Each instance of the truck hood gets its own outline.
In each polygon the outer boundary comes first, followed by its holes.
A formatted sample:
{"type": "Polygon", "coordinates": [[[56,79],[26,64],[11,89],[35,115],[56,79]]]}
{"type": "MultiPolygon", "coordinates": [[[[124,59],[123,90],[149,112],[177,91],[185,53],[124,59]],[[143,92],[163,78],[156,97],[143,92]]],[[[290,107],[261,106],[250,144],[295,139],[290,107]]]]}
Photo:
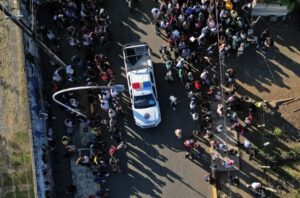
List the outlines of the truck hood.
{"type": "Polygon", "coordinates": [[[157,105],[152,107],[143,109],[133,109],[133,113],[135,121],[137,125],[143,128],[153,127],[158,125],[160,123],[161,119],[160,110],[159,105],[157,105]]]}

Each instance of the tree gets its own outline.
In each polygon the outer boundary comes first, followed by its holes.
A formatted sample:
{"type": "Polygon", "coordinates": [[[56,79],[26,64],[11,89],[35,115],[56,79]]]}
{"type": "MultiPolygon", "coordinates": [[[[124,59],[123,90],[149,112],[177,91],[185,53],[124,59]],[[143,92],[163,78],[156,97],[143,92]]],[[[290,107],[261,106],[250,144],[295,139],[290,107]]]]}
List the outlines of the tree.
{"type": "Polygon", "coordinates": [[[275,127],[273,133],[276,137],[278,137],[282,136],[283,132],[281,128],[277,127],[275,127]]]}
{"type": "Polygon", "coordinates": [[[289,11],[291,11],[295,9],[296,7],[300,6],[300,0],[280,0],[281,3],[287,6],[289,11]]]}

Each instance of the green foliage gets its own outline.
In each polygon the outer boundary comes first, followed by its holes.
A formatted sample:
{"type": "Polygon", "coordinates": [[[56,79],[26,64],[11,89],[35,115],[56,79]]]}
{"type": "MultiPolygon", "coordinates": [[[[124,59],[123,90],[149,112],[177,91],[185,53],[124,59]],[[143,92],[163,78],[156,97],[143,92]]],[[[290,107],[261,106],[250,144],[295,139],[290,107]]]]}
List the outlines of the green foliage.
{"type": "Polygon", "coordinates": [[[290,194],[290,198],[300,198],[300,189],[298,189],[296,190],[290,194]]]}
{"type": "Polygon", "coordinates": [[[276,137],[281,137],[283,133],[282,129],[278,127],[275,127],[273,133],[276,137]]]}
{"type": "Polygon", "coordinates": [[[287,6],[289,11],[291,11],[295,8],[300,5],[300,0],[280,0],[282,4],[286,5],[287,6]]]}
{"type": "Polygon", "coordinates": [[[275,3],[280,3],[287,6],[289,11],[293,11],[297,6],[300,6],[300,0],[260,0],[260,1],[258,0],[258,2],[268,3],[272,4],[273,3],[277,4],[275,3]]]}

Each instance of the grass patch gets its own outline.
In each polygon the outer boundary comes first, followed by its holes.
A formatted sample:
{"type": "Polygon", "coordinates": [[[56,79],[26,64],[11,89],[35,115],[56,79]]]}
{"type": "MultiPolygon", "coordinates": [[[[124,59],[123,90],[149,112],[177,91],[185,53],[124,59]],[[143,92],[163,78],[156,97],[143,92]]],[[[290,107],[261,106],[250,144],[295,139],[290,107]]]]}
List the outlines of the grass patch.
{"type": "MultiPolygon", "coordinates": [[[[22,191],[17,187],[16,186],[16,191],[15,193],[17,198],[23,198],[34,197],[34,193],[33,188],[29,188],[29,193],[26,188],[26,190],[22,190],[22,191]]],[[[10,193],[6,193],[4,197],[5,198],[15,198],[14,192],[8,192],[10,193]]]]}
{"type": "Polygon", "coordinates": [[[12,184],[12,180],[10,176],[6,173],[5,172],[2,176],[3,184],[4,188],[6,186],[11,186],[12,184]]]}
{"type": "Polygon", "coordinates": [[[282,166],[281,168],[287,173],[292,176],[297,180],[300,181],[300,163],[298,162],[299,163],[294,163],[282,166]]]}
{"type": "MultiPolygon", "coordinates": [[[[8,154],[11,164],[11,168],[8,163],[8,167],[9,172],[3,174],[3,187],[10,187],[13,185],[12,178],[13,178],[16,189],[16,197],[20,198],[24,197],[28,197],[27,186],[29,186],[30,196],[34,198],[34,193],[33,176],[32,167],[31,152],[29,136],[28,132],[17,132],[12,134],[12,135],[8,140],[9,150],[8,154]]],[[[14,197],[14,192],[8,192],[4,197],[14,197]]]]}

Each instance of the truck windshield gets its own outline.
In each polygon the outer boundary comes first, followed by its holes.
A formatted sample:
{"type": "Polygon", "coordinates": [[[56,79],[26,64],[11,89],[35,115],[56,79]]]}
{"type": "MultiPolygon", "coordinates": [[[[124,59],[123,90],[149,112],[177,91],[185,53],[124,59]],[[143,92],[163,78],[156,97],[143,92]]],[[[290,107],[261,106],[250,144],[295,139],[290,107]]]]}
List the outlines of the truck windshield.
{"type": "Polygon", "coordinates": [[[153,98],[153,94],[149,94],[147,95],[139,96],[135,96],[134,99],[134,106],[136,109],[147,108],[151,107],[156,105],[156,101],[154,97],[153,98]]]}

